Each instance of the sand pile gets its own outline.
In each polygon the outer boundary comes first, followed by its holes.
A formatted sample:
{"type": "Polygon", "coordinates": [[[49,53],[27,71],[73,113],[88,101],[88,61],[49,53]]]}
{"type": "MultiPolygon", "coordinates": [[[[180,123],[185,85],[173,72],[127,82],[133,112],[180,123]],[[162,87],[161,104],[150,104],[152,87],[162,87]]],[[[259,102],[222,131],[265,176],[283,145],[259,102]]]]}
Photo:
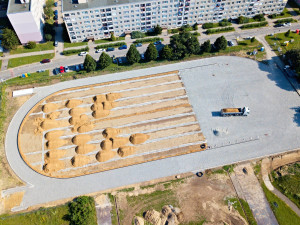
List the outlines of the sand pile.
{"type": "Polygon", "coordinates": [[[48,103],[42,106],[42,111],[45,113],[47,113],[55,111],[59,108],[59,105],[54,103],[48,103]]]}
{"type": "Polygon", "coordinates": [[[73,108],[69,110],[69,115],[73,117],[78,117],[82,114],[86,112],[86,108],[79,107],[77,108],[73,108]]]}
{"type": "Polygon", "coordinates": [[[115,137],[121,133],[121,129],[113,128],[106,128],[102,133],[102,134],[104,138],[108,138],[115,137]]]}
{"type": "Polygon", "coordinates": [[[72,117],[69,119],[69,123],[72,125],[79,124],[83,124],[89,121],[89,119],[87,115],[83,114],[82,115],[74,117],[72,117]]]}
{"type": "Polygon", "coordinates": [[[129,141],[129,139],[124,137],[114,137],[109,139],[112,141],[112,148],[114,149],[119,148],[126,145],[129,141]]]}
{"type": "Polygon", "coordinates": [[[46,115],[46,118],[51,119],[49,120],[54,120],[58,118],[61,113],[62,112],[55,111],[57,112],[53,112],[46,115]]]}
{"type": "Polygon", "coordinates": [[[116,107],[116,103],[115,102],[105,101],[103,103],[102,101],[103,109],[106,110],[110,110],[115,107],[116,107]]]}
{"type": "Polygon", "coordinates": [[[172,211],[172,209],[167,205],[166,205],[162,207],[162,215],[167,217],[172,211]]]}
{"type": "Polygon", "coordinates": [[[94,127],[94,125],[90,122],[88,123],[83,125],[79,127],[78,127],[77,131],[80,133],[85,133],[91,131],[94,127]]]}
{"type": "Polygon", "coordinates": [[[117,153],[113,151],[99,151],[96,156],[97,161],[102,162],[108,161],[109,160],[116,156],[117,153]]]}
{"type": "Polygon", "coordinates": [[[67,108],[74,108],[81,104],[82,104],[83,101],[78,99],[70,99],[72,100],[68,100],[65,105],[67,108]]]}
{"type": "Polygon", "coordinates": [[[105,151],[111,150],[112,148],[112,141],[108,139],[104,140],[100,143],[100,145],[101,149],[105,151]]]}
{"type": "Polygon", "coordinates": [[[144,215],[145,220],[149,222],[154,225],[159,225],[161,224],[161,220],[160,213],[155,210],[151,209],[151,210],[146,211],[145,216],[144,215]]]}
{"type": "Polygon", "coordinates": [[[58,148],[66,144],[67,142],[67,140],[59,139],[52,139],[54,140],[49,140],[46,144],[47,148],[49,149],[53,149],[58,148]]]}
{"type": "Polygon", "coordinates": [[[167,224],[170,225],[178,225],[179,223],[177,219],[177,217],[172,211],[168,216],[167,220],[167,224]]]}
{"type": "Polygon", "coordinates": [[[60,121],[54,120],[46,119],[42,122],[41,122],[40,126],[43,130],[47,130],[56,128],[60,126],[60,121]]]}
{"type": "Polygon", "coordinates": [[[136,216],[134,219],[134,225],[144,225],[144,219],[140,217],[136,216]]]}
{"type": "Polygon", "coordinates": [[[136,149],[136,147],[132,146],[123,146],[125,147],[120,147],[117,152],[121,157],[126,157],[135,153],[136,149]]]}
{"type": "Polygon", "coordinates": [[[45,164],[43,168],[44,172],[49,173],[58,171],[65,168],[65,165],[63,161],[56,159],[58,160],[53,160],[49,163],[45,164]]]}
{"type": "Polygon", "coordinates": [[[52,140],[57,139],[64,134],[64,131],[62,130],[56,130],[48,132],[45,134],[45,139],[48,140],[52,140]]]}
{"type": "Polygon", "coordinates": [[[114,101],[120,98],[121,98],[121,94],[119,93],[108,93],[110,94],[106,94],[106,100],[109,101],[114,101]]]}
{"type": "Polygon", "coordinates": [[[94,99],[93,97],[94,102],[98,103],[102,103],[102,102],[106,101],[106,96],[104,95],[96,95],[98,96],[94,96],[94,99]]]}
{"type": "Polygon", "coordinates": [[[72,138],[72,143],[76,145],[83,145],[92,140],[92,137],[90,135],[86,134],[79,134],[81,135],[76,135],[76,136],[72,138]]]}
{"type": "Polygon", "coordinates": [[[90,158],[89,156],[81,155],[75,155],[71,160],[72,165],[75,167],[81,167],[89,163],[90,162],[90,158]]]}
{"type": "Polygon", "coordinates": [[[144,143],[147,139],[149,139],[150,136],[146,134],[138,133],[131,135],[129,139],[132,144],[140,144],[144,143]]]}
{"type": "Polygon", "coordinates": [[[89,144],[85,144],[83,145],[77,146],[75,149],[76,153],[79,154],[87,154],[87,153],[95,151],[96,147],[95,145],[89,144]]]}
{"type": "Polygon", "coordinates": [[[177,220],[180,224],[181,223],[184,221],[184,214],[182,212],[178,212],[180,213],[176,214],[177,218],[177,220]]]}
{"type": "Polygon", "coordinates": [[[97,119],[105,117],[109,115],[110,113],[110,111],[108,110],[96,110],[98,111],[93,111],[92,116],[97,119]]]}
{"type": "Polygon", "coordinates": [[[46,156],[47,158],[56,159],[62,158],[66,153],[66,152],[65,150],[61,150],[53,149],[55,150],[51,150],[46,153],[46,156]]]}
{"type": "Polygon", "coordinates": [[[99,109],[99,111],[103,110],[103,104],[101,103],[99,104],[94,104],[91,106],[91,110],[94,111],[98,111],[99,109]]]}

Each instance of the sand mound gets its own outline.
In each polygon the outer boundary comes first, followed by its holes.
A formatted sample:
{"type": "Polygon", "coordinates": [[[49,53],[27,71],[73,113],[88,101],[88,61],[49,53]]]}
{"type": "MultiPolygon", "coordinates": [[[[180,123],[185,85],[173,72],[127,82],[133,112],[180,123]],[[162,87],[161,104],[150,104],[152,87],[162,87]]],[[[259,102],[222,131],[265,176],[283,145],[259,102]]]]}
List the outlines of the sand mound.
{"type": "Polygon", "coordinates": [[[117,153],[113,151],[99,151],[96,155],[96,157],[97,161],[102,162],[108,161],[109,160],[113,158],[117,153]]]}
{"type": "Polygon", "coordinates": [[[119,148],[126,145],[129,141],[128,138],[122,137],[114,137],[109,139],[112,141],[112,147],[113,149],[118,148],[119,148]]]}
{"type": "Polygon", "coordinates": [[[51,120],[57,119],[61,113],[62,112],[55,111],[57,112],[53,112],[48,114],[47,115],[46,117],[51,120]]]}
{"type": "Polygon", "coordinates": [[[99,111],[94,111],[92,114],[93,117],[96,118],[96,119],[105,117],[109,115],[110,113],[110,111],[108,110],[97,110],[99,111]]]}
{"type": "Polygon", "coordinates": [[[129,139],[132,144],[140,144],[144,143],[147,139],[149,139],[150,136],[146,134],[138,133],[131,135],[129,139]]]}
{"type": "Polygon", "coordinates": [[[54,103],[48,103],[42,106],[42,111],[45,113],[47,113],[55,111],[59,108],[59,105],[54,103]]]}
{"type": "Polygon", "coordinates": [[[75,155],[71,160],[72,165],[75,167],[81,167],[89,163],[90,162],[90,158],[89,156],[81,155],[75,155]]]}
{"type": "Polygon", "coordinates": [[[171,208],[167,205],[165,205],[164,207],[163,205],[162,212],[163,217],[164,216],[168,216],[170,212],[171,213],[172,212],[171,208]]]}
{"type": "Polygon", "coordinates": [[[54,160],[49,163],[45,164],[43,168],[44,172],[49,173],[58,171],[65,168],[65,165],[63,161],[56,159],[58,160],[54,160]]]}
{"type": "Polygon", "coordinates": [[[100,145],[101,149],[107,151],[107,150],[111,150],[112,148],[112,141],[108,139],[107,139],[103,141],[102,141],[100,145]]]}
{"type": "Polygon", "coordinates": [[[105,110],[110,110],[116,106],[116,103],[108,101],[104,101],[106,102],[102,102],[103,108],[105,110]]]}
{"type": "Polygon", "coordinates": [[[98,111],[99,109],[99,111],[103,110],[103,104],[101,103],[97,103],[99,104],[94,104],[91,106],[91,110],[94,111],[98,111]]]}
{"type": "Polygon", "coordinates": [[[69,123],[72,125],[79,124],[83,124],[89,121],[89,119],[87,115],[84,114],[76,117],[72,117],[69,119],[69,123]]]}
{"type": "Polygon", "coordinates": [[[146,211],[145,216],[144,216],[147,221],[154,225],[160,225],[161,223],[160,213],[155,210],[151,209],[151,210],[146,211]]]}
{"type": "Polygon", "coordinates": [[[104,138],[109,138],[114,137],[121,133],[121,129],[111,128],[106,128],[102,133],[102,134],[104,138]]]}
{"type": "Polygon", "coordinates": [[[83,133],[91,131],[94,127],[95,126],[91,123],[87,124],[85,124],[79,127],[77,130],[79,133],[83,133]]]}
{"type": "Polygon", "coordinates": [[[44,130],[46,130],[53,129],[59,127],[59,123],[60,125],[59,121],[47,119],[46,119],[41,123],[40,127],[44,130]]]}
{"type": "Polygon", "coordinates": [[[92,136],[85,134],[79,134],[81,135],[76,135],[76,136],[72,138],[72,143],[76,145],[83,145],[92,140],[92,136]]]}
{"type": "Polygon", "coordinates": [[[176,214],[178,222],[181,223],[184,221],[184,214],[182,212],[178,212],[180,213],[176,214]]]}
{"type": "Polygon", "coordinates": [[[55,150],[51,150],[46,153],[46,157],[48,158],[55,159],[62,158],[66,153],[66,151],[65,150],[61,150],[53,149],[55,150]]]}
{"type": "Polygon", "coordinates": [[[86,112],[86,108],[78,107],[79,108],[74,108],[69,110],[69,115],[71,115],[73,117],[78,117],[82,114],[86,112]]]}
{"type": "Polygon", "coordinates": [[[125,147],[120,147],[117,152],[121,157],[126,157],[135,153],[136,149],[136,147],[132,146],[123,146],[125,147]]]}
{"type": "Polygon", "coordinates": [[[98,96],[94,96],[93,101],[94,99],[94,102],[100,103],[104,101],[106,101],[106,96],[104,95],[96,95],[98,96]]]}
{"type": "Polygon", "coordinates": [[[49,149],[53,149],[58,148],[66,144],[67,142],[67,140],[59,139],[55,139],[57,140],[49,140],[46,144],[47,148],[49,149]]]}
{"type": "Polygon", "coordinates": [[[48,132],[45,134],[45,139],[48,140],[52,140],[57,139],[64,134],[64,131],[62,130],[56,130],[48,132]]]}
{"type": "Polygon", "coordinates": [[[120,98],[121,98],[121,94],[119,93],[108,93],[110,94],[106,94],[106,97],[107,101],[114,101],[120,98]]]}
{"type": "Polygon", "coordinates": [[[176,216],[172,211],[168,216],[167,223],[169,225],[178,225],[179,224],[176,216]]]}
{"type": "Polygon", "coordinates": [[[144,225],[144,219],[140,217],[136,216],[134,219],[134,225],[144,225]]]}
{"type": "Polygon", "coordinates": [[[95,151],[96,147],[95,145],[89,144],[86,144],[78,146],[75,148],[76,153],[79,154],[84,154],[95,151]]]}
{"type": "Polygon", "coordinates": [[[83,101],[78,99],[70,99],[72,100],[68,100],[65,105],[67,108],[74,108],[81,104],[82,104],[83,101]]]}

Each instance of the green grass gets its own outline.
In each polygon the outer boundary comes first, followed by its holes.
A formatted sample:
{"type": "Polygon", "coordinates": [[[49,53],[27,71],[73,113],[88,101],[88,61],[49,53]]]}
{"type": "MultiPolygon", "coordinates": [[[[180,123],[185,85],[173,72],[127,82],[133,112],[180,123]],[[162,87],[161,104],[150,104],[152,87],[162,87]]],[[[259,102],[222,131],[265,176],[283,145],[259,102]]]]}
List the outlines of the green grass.
{"type": "Polygon", "coordinates": [[[284,201],[277,197],[277,196],[267,189],[267,187],[262,183],[261,182],[262,188],[271,208],[279,224],[280,225],[291,225],[300,224],[300,218],[284,201]],[[278,206],[279,207],[275,207],[274,203],[276,202],[278,206]]]}
{"type": "Polygon", "coordinates": [[[275,19],[280,18],[284,18],[294,16],[290,13],[292,12],[289,12],[285,7],[283,11],[282,12],[282,13],[271,16],[273,15],[269,15],[268,17],[270,18],[273,19],[277,18],[275,19]]]}
{"type": "Polygon", "coordinates": [[[112,225],[118,225],[118,219],[117,215],[115,202],[114,200],[114,196],[113,196],[110,194],[108,194],[112,207],[111,215],[112,225]]]}
{"type": "Polygon", "coordinates": [[[136,188],[132,187],[130,188],[126,188],[118,191],[121,192],[130,192],[134,190],[136,188]]]}
{"type": "Polygon", "coordinates": [[[289,37],[285,37],[284,33],[279,33],[273,36],[265,36],[265,38],[268,43],[277,55],[279,55],[278,48],[279,46],[281,49],[283,54],[287,51],[291,49],[300,49],[300,35],[298,35],[295,33],[291,32],[289,37]],[[291,41],[289,40],[294,39],[294,42],[289,44],[288,46],[284,46],[284,42],[287,41],[291,41]]]}
{"type": "Polygon", "coordinates": [[[0,219],[0,224],[3,225],[21,225],[19,224],[26,225],[68,225],[69,221],[64,220],[63,217],[68,214],[68,206],[66,205],[61,205],[63,206],[59,206],[50,208],[44,208],[33,212],[8,216],[1,216],[0,219]]]}
{"type": "Polygon", "coordinates": [[[223,27],[225,28],[213,29],[207,29],[206,32],[208,35],[213,34],[223,33],[227,32],[231,32],[235,31],[234,27],[223,27]]]}
{"type": "Polygon", "coordinates": [[[33,49],[29,49],[23,46],[18,46],[18,48],[14,50],[11,50],[10,53],[11,55],[16,54],[27,53],[32,52],[43,51],[50,50],[54,50],[54,46],[52,41],[50,41],[45,43],[39,44],[38,45],[37,43],[36,48],[33,49]]]}
{"type": "Polygon", "coordinates": [[[255,175],[258,176],[260,174],[261,170],[261,162],[258,162],[253,168],[255,175]]]}
{"type": "Polygon", "coordinates": [[[50,54],[37,55],[22,57],[9,59],[8,64],[8,68],[12,68],[17,67],[23,65],[29,64],[42,61],[44,59],[52,59],[54,57],[54,53],[50,53],[50,54]]]}
{"type": "Polygon", "coordinates": [[[64,48],[66,48],[75,47],[88,45],[88,43],[86,42],[75,42],[77,43],[64,42],[64,48]]]}
{"type": "Polygon", "coordinates": [[[50,81],[49,70],[44,71],[46,72],[37,73],[39,72],[33,73],[31,73],[29,77],[26,78],[16,77],[8,80],[4,83],[10,86],[18,86],[30,84],[37,83],[45,83],[50,81]]]}
{"type": "Polygon", "coordinates": [[[2,66],[2,60],[0,60],[0,70],[2,66]]]}
{"type": "MultiPolygon", "coordinates": [[[[94,42],[95,44],[108,43],[113,42],[109,39],[101,39],[99,40],[95,40],[94,42]]],[[[118,37],[117,36],[116,41],[120,41],[125,40],[125,37],[118,37]]]]}

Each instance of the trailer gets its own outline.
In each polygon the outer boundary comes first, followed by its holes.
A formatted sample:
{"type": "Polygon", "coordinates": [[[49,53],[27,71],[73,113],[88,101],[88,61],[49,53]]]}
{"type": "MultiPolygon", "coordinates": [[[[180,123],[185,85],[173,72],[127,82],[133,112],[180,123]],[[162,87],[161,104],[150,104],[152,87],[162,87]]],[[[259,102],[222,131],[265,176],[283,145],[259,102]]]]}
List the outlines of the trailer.
{"type": "Polygon", "coordinates": [[[221,109],[221,116],[245,116],[249,115],[250,111],[248,107],[245,107],[241,108],[225,108],[221,109]]]}

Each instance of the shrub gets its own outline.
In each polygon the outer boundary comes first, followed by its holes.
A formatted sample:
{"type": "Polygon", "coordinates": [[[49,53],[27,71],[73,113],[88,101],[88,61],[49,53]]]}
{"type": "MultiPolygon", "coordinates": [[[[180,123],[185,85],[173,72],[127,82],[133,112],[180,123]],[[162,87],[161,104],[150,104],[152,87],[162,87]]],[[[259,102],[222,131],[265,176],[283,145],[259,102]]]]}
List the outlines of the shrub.
{"type": "Polygon", "coordinates": [[[77,54],[84,51],[88,52],[89,51],[89,47],[85,47],[85,48],[78,49],[64,50],[62,53],[67,56],[68,55],[72,55],[77,54]]]}
{"type": "Polygon", "coordinates": [[[214,45],[217,51],[221,50],[225,50],[227,47],[227,41],[225,37],[224,36],[220,36],[222,37],[217,38],[215,42],[214,41],[214,45]]]}
{"type": "Polygon", "coordinates": [[[266,26],[268,23],[267,21],[263,21],[265,22],[255,23],[247,24],[240,27],[242,29],[248,29],[260,27],[266,26]]]}
{"type": "Polygon", "coordinates": [[[31,49],[37,48],[36,47],[36,42],[32,41],[29,41],[26,46],[26,48],[31,49]]]}
{"type": "Polygon", "coordinates": [[[97,44],[96,49],[100,49],[102,48],[105,49],[103,48],[114,47],[118,47],[123,45],[127,45],[126,44],[125,42],[118,42],[116,43],[106,44],[98,45],[97,44]]]}
{"type": "Polygon", "coordinates": [[[103,69],[107,67],[112,63],[112,59],[111,58],[107,53],[103,52],[102,53],[99,58],[99,60],[97,64],[100,69],[103,69]]]}
{"type": "Polygon", "coordinates": [[[52,39],[52,35],[50,34],[45,34],[45,37],[46,41],[51,41],[52,39]]]}
{"type": "Polygon", "coordinates": [[[192,35],[196,36],[200,36],[200,33],[196,31],[197,32],[193,32],[192,35]]]}
{"type": "Polygon", "coordinates": [[[192,26],[193,30],[197,31],[198,29],[198,24],[196,23],[192,26]]]}
{"type": "Polygon", "coordinates": [[[251,43],[255,42],[256,41],[255,37],[252,37],[250,41],[251,41],[251,43]]]}
{"type": "Polygon", "coordinates": [[[284,35],[286,36],[284,37],[289,37],[291,32],[289,29],[284,35]]]}
{"type": "Polygon", "coordinates": [[[194,30],[192,29],[194,28],[189,25],[184,25],[179,29],[183,32],[188,32],[194,30]]]}
{"type": "Polygon", "coordinates": [[[238,17],[238,24],[242,24],[247,23],[249,22],[249,18],[243,16],[239,16],[241,17],[238,17]]]}
{"type": "Polygon", "coordinates": [[[131,37],[132,39],[143,38],[145,37],[145,33],[143,33],[139,31],[132,31],[131,33],[131,37]]]}
{"type": "Polygon", "coordinates": [[[202,53],[207,52],[209,53],[211,50],[211,45],[210,40],[205,41],[203,44],[202,44],[200,48],[201,48],[201,51],[202,53]]]}
{"type": "Polygon", "coordinates": [[[207,29],[215,27],[214,26],[214,24],[212,23],[204,23],[202,26],[203,29],[207,29]]]}
{"type": "Polygon", "coordinates": [[[278,20],[275,22],[276,24],[285,23],[294,22],[294,19],[292,18],[285,18],[287,19],[282,19],[278,20]]]}
{"type": "Polygon", "coordinates": [[[161,38],[155,37],[154,38],[150,38],[138,39],[133,42],[136,43],[146,43],[155,42],[161,40],[162,41],[165,39],[161,38]]]}
{"type": "Polygon", "coordinates": [[[116,36],[115,38],[114,32],[111,32],[111,38],[110,36],[111,41],[116,41],[116,36]]]}
{"type": "Polygon", "coordinates": [[[167,31],[170,32],[168,33],[174,34],[179,32],[179,29],[172,29],[167,31]]]}
{"type": "Polygon", "coordinates": [[[228,20],[224,19],[223,20],[219,22],[219,26],[223,27],[228,26],[232,25],[231,24],[228,20]]]}
{"type": "Polygon", "coordinates": [[[206,32],[207,34],[211,34],[225,32],[234,31],[235,30],[234,27],[224,27],[226,28],[214,29],[208,29],[206,32]]]}
{"type": "Polygon", "coordinates": [[[258,14],[259,15],[256,15],[252,18],[256,21],[265,21],[264,15],[262,14],[258,14]]]}

